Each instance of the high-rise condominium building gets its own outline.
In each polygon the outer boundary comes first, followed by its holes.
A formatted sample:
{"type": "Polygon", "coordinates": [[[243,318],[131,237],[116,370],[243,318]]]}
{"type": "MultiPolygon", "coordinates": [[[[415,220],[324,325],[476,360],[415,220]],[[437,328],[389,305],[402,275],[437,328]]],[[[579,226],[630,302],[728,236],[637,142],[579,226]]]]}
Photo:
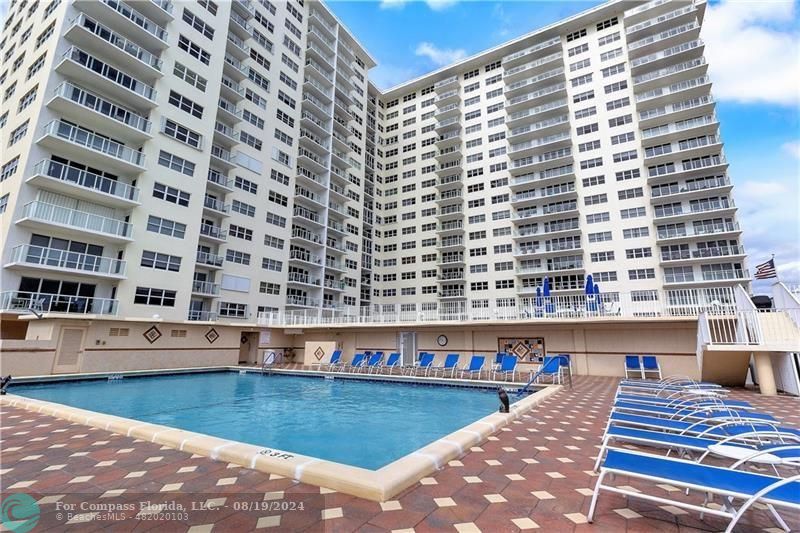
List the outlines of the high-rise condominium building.
{"type": "Polygon", "coordinates": [[[314,1],[12,0],[0,41],[2,310],[145,318],[179,321],[255,322],[257,312],[353,310],[390,312],[512,307],[528,303],[547,276],[555,294],[581,293],[589,273],[606,294],[625,293],[645,302],[664,290],[722,287],[749,281],[701,36],[704,1],[610,2],[383,92],[367,80],[375,61],[325,5],[314,1]]]}

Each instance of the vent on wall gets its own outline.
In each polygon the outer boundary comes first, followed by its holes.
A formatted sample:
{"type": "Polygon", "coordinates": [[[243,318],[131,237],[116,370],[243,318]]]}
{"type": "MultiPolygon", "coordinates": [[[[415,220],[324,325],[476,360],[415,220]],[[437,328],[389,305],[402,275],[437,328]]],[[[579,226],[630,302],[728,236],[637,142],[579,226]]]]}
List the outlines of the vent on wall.
{"type": "Polygon", "coordinates": [[[122,337],[129,336],[129,328],[110,328],[109,332],[109,336],[114,337],[122,337]]]}
{"type": "Polygon", "coordinates": [[[171,330],[171,337],[176,338],[185,338],[187,335],[187,330],[183,329],[175,329],[171,330]]]}

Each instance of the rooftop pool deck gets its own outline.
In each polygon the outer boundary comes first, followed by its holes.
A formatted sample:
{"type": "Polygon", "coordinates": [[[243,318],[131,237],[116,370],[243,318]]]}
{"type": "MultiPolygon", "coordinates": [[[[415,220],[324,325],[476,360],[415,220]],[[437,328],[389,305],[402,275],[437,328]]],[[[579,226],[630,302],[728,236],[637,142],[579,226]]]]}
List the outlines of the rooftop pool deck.
{"type": "MultiPolygon", "coordinates": [[[[24,492],[38,501],[41,513],[36,530],[83,531],[108,527],[162,531],[248,531],[260,528],[275,531],[417,531],[502,532],[535,529],[546,531],[716,531],[724,529],[724,520],[671,508],[607,493],[599,501],[594,524],[585,523],[596,475],[592,470],[618,378],[576,377],[572,389],[564,387],[460,456],[387,501],[377,502],[213,459],[36,412],[1,404],[2,434],[0,453],[0,475],[5,493],[24,492]],[[127,505],[135,510],[110,513],[94,508],[81,510],[81,503],[127,505]],[[144,501],[161,514],[141,511],[144,501]]],[[[800,399],[786,396],[768,397],[740,388],[731,392],[731,398],[746,400],[789,425],[800,427],[800,399]]],[[[764,506],[757,505],[744,516],[736,531],[764,531],[776,527],[764,506]]],[[[800,516],[783,513],[792,529],[800,528],[800,516]]],[[[658,485],[665,495],[676,490],[668,485],[658,485]]],[[[692,494],[699,504],[703,496],[692,494]]]]}

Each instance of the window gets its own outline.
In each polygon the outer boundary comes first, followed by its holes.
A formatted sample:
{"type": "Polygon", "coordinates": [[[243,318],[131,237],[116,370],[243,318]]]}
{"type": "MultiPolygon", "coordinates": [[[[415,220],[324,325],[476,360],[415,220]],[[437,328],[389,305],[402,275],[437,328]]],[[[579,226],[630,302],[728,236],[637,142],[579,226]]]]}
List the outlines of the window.
{"type": "Polygon", "coordinates": [[[602,22],[596,24],[596,27],[597,31],[600,31],[608,28],[618,24],[618,17],[614,17],[609,19],[602,22]]]}
{"type": "Polygon", "coordinates": [[[178,62],[175,62],[173,73],[175,76],[200,90],[200,91],[205,92],[207,85],[207,80],[195,72],[178,62]]]}
{"type": "Polygon", "coordinates": [[[262,141],[256,137],[244,131],[240,131],[239,140],[243,143],[254,148],[260,152],[262,148],[262,141]]]}
{"type": "Polygon", "coordinates": [[[230,224],[229,227],[229,234],[230,236],[248,241],[252,241],[253,231],[250,229],[241,226],[230,224]]]}
{"type": "Polygon", "coordinates": [[[632,114],[628,114],[619,117],[615,117],[609,120],[609,127],[616,127],[622,125],[628,124],[632,122],[632,114]]]}
{"type": "Polygon", "coordinates": [[[600,37],[598,40],[598,45],[601,46],[615,42],[620,40],[620,32],[614,32],[614,33],[600,37]]]}
{"type": "Polygon", "coordinates": [[[246,304],[227,302],[220,302],[219,305],[218,315],[221,317],[236,318],[247,318],[248,314],[246,304]]]}
{"type": "Polygon", "coordinates": [[[183,35],[179,35],[178,47],[186,52],[191,56],[197,59],[206,65],[210,65],[210,54],[183,35]]]}
{"type": "Polygon", "coordinates": [[[576,94],[573,97],[573,101],[574,103],[578,103],[584,101],[595,98],[594,97],[594,92],[595,91],[592,90],[588,91],[576,94]]]}
{"type": "Polygon", "coordinates": [[[628,219],[633,218],[642,217],[646,216],[646,211],[645,207],[637,207],[635,208],[624,209],[620,211],[620,215],[622,219],[628,219]]]}
{"type": "Polygon", "coordinates": [[[624,107],[630,105],[630,101],[629,97],[625,97],[620,99],[610,101],[606,103],[607,110],[610,111],[624,107]]]}
{"type": "Polygon", "coordinates": [[[570,82],[572,87],[575,87],[587,84],[592,82],[592,74],[590,73],[585,75],[584,75],[571,79],[570,82]]]}
{"type": "Polygon", "coordinates": [[[583,143],[579,144],[579,152],[584,152],[593,150],[600,149],[601,145],[600,140],[596,140],[583,143]]]}
{"type": "Polygon", "coordinates": [[[595,105],[591,107],[575,111],[575,118],[578,119],[586,118],[597,114],[595,105]]]}
{"type": "Polygon", "coordinates": [[[15,173],[17,169],[19,161],[19,156],[16,156],[11,160],[3,165],[0,169],[0,182],[4,181],[15,173]]]}
{"type": "Polygon", "coordinates": [[[586,160],[580,161],[580,168],[585,170],[586,169],[602,166],[603,162],[601,157],[597,157],[599,158],[594,158],[586,160]]]}
{"type": "Polygon", "coordinates": [[[161,150],[158,159],[158,164],[181,173],[188,176],[193,176],[195,168],[195,164],[165,151],[161,150]]]}
{"type": "Polygon", "coordinates": [[[178,222],[149,215],[147,226],[147,231],[178,238],[183,239],[185,235],[186,225],[178,222]]]}
{"type": "Polygon", "coordinates": [[[627,161],[637,159],[638,155],[637,150],[632,150],[623,152],[613,154],[613,160],[615,163],[627,161]]]}
{"type": "Polygon", "coordinates": [[[639,169],[628,170],[624,171],[616,172],[615,177],[616,175],[616,181],[621,181],[639,178],[641,174],[639,169]]]}
{"type": "Polygon", "coordinates": [[[28,80],[38,72],[43,66],[45,61],[46,53],[44,53],[37,59],[32,63],[28,69],[26,76],[26,80],[28,80]]]}
{"type": "Polygon", "coordinates": [[[162,200],[182,206],[188,206],[189,204],[190,194],[184,191],[156,182],[153,189],[153,196],[162,200]]]}
{"type": "Polygon", "coordinates": [[[613,251],[604,251],[600,252],[594,252],[590,254],[590,260],[593,262],[599,262],[612,261],[615,259],[615,255],[613,251]]]}
{"type": "Polygon", "coordinates": [[[242,252],[236,250],[228,249],[226,252],[226,261],[237,264],[249,265],[251,260],[251,254],[242,252]]]}
{"type": "Polygon", "coordinates": [[[139,304],[169,307],[174,307],[177,293],[176,291],[172,290],[144,287],[136,287],[134,299],[134,304],[139,304]]]}
{"type": "Polygon", "coordinates": [[[253,194],[257,193],[258,184],[246,179],[239,176],[236,176],[234,180],[234,186],[245,191],[253,194]]]}
{"type": "Polygon", "coordinates": [[[28,119],[19,126],[10,132],[9,137],[8,145],[9,147],[13,145],[24,137],[27,133],[29,121],[28,119]]]}
{"type": "Polygon", "coordinates": [[[200,149],[202,142],[202,136],[196,132],[169,119],[165,119],[162,128],[162,133],[195,148],[200,149]]]}
{"type": "Polygon", "coordinates": [[[180,271],[181,261],[181,257],[169,255],[147,250],[143,250],[140,265],[144,267],[175,272],[180,271]]]}
{"type": "Polygon", "coordinates": [[[610,241],[612,240],[612,232],[608,231],[603,232],[591,233],[588,234],[588,239],[590,243],[594,243],[610,241]]]}
{"type": "Polygon", "coordinates": [[[589,67],[591,63],[589,58],[585,58],[585,59],[572,63],[569,66],[569,70],[572,72],[578,70],[582,68],[589,67]]]}
{"type": "Polygon", "coordinates": [[[636,269],[628,270],[628,278],[631,280],[655,279],[655,270],[652,268],[648,268],[644,269],[636,269]]]}
{"type": "Polygon", "coordinates": [[[618,63],[620,64],[613,65],[609,67],[604,68],[601,70],[603,77],[608,77],[620,73],[625,72],[625,63],[618,63]]]}
{"type": "Polygon", "coordinates": [[[601,213],[591,214],[587,214],[586,217],[587,223],[591,224],[596,223],[607,222],[610,220],[610,216],[608,212],[603,212],[601,213]]]}
{"type": "Polygon", "coordinates": [[[616,82],[605,86],[604,87],[605,94],[609,94],[615,92],[626,89],[627,87],[627,81],[616,82]]]}
{"type": "Polygon", "coordinates": [[[648,247],[649,248],[640,248],[626,249],[626,259],[637,259],[641,258],[652,257],[652,249],[648,247]]]}
{"type": "Polygon", "coordinates": [[[235,199],[231,202],[231,211],[250,217],[254,217],[256,208],[253,206],[235,199]]]}
{"type": "Polygon", "coordinates": [[[259,287],[259,292],[272,295],[280,295],[280,285],[275,283],[266,282],[262,281],[259,287]]]}
{"type": "Polygon", "coordinates": [[[638,198],[643,196],[643,190],[640,186],[636,188],[627,189],[618,191],[618,196],[620,200],[622,200],[634,198],[638,198]]]}
{"type": "Polygon", "coordinates": [[[2,214],[6,211],[10,194],[9,192],[1,197],[0,198],[0,214],[2,214]]]}
{"type": "Polygon", "coordinates": [[[578,31],[568,34],[566,37],[567,42],[571,42],[586,36],[587,35],[587,31],[585,28],[578,31]]]}
{"type": "Polygon", "coordinates": [[[581,53],[587,52],[589,49],[589,47],[587,43],[583,43],[583,44],[568,49],[568,57],[572,57],[581,53]]]}
{"type": "Polygon", "coordinates": [[[170,91],[169,100],[168,100],[170,104],[188,113],[197,118],[202,119],[203,111],[203,107],[198,104],[174,91],[170,91]]]}
{"type": "Polygon", "coordinates": [[[594,123],[583,126],[580,126],[576,128],[577,135],[583,135],[599,131],[598,130],[598,123],[594,123]]]}
{"type": "Polygon", "coordinates": [[[616,58],[622,55],[622,48],[620,47],[601,54],[600,59],[601,57],[601,62],[616,58]]]}
{"type": "Polygon", "coordinates": [[[618,135],[612,136],[611,139],[612,145],[620,144],[626,142],[630,142],[635,140],[635,136],[634,132],[628,132],[618,135]]]}
{"type": "Polygon", "coordinates": [[[631,228],[623,230],[623,238],[626,239],[645,237],[649,235],[649,227],[639,227],[637,228],[631,228]]]}
{"type": "Polygon", "coordinates": [[[590,205],[595,205],[605,203],[607,203],[607,194],[605,193],[600,194],[588,196],[584,198],[585,205],[589,206],[590,205]]]}
{"type": "Polygon", "coordinates": [[[193,13],[184,7],[182,15],[182,19],[205,37],[212,40],[214,36],[214,30],[201,19],[193,14],[193,13]]]}
{"type": "Polygon", "coordinates": [[[583,187],[587,187],[592,186],[601,185],[605,183],[605,178],[602,174],[598,176],[595,176],[587,178],[583,178],[582,183],[583,187]]]}

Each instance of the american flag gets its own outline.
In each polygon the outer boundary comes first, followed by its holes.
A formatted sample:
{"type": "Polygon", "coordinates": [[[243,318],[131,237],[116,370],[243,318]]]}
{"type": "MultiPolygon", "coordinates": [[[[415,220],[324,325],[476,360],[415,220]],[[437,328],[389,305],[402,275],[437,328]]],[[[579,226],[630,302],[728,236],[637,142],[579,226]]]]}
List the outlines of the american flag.
{"type": "Polygon", "coordinates": [[[774,259],[770,259],[770,260],[766,262],[756,266],[756,271],[754,277],[756,279],[764,279],[777,278],[777,274],[774,262],[774,259]]]}

